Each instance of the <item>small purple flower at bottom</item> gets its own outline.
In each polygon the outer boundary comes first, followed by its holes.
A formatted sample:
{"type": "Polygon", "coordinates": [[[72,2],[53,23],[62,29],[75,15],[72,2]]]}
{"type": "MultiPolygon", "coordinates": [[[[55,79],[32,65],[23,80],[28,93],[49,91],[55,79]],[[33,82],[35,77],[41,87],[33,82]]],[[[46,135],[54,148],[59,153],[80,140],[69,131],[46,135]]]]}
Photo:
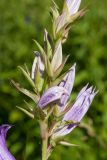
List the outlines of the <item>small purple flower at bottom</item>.
{"type": "Polygon", "coordinates": [[[15,159],[11,153],[9,151],[6,145],[6,137],[7,131],[12,127],[10,125],[6,124],[2,125],[0,127],[0,160],[15,160],[15,159]]]}
{"type": "Polygon", "coordinates": [[[71,122],[71,125],[70,123],[65,125],[61,127],[56,130],[53,136],[54,138],[57,137],[63,136],[68,134],[76,127],[77,127],[78,124],[84,116],[88,110],[94,98],[97,93],[96,91],[95,93],[95,89],[91,88],[93,87],[87,88],[87,84],[86,86],[82,88],[82,89],[78,95],[76,101],[72,107],[70,109],[64,116],[62,122],[71,122]]]}

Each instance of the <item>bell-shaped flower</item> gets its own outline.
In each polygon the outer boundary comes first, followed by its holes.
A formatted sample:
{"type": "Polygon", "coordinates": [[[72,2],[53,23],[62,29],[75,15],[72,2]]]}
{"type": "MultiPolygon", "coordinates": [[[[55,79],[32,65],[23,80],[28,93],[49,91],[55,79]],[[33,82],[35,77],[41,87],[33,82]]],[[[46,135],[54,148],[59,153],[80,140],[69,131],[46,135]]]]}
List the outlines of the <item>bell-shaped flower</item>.
{"type": "Polygon", "coordinates": [[[12,127],[10,125],[6,124],[2,125],[0,127],[0,160],[15,160],[15,159],[11,153],[9,151],[6,145],[6,137],[7,131],[12,127]]]}
{"type": "Polygon", "coordinates": [[[95,89],[91,88],[93,87],[87,88],[87,86],[85,86],[80,92],[77,97],[76,101],[72,107],[70,109],[64,116],[62,122],[65,122],[65,125],[57,129],[53,135],[54,139],[56,137],[58,137],[66,135],[72,131],[78,124],[84,116],[88,110],[93,100],[93,99],[97,93],[96,91],[95,93],[95,89]]]}
{"type": "Polygon", "coordinates": [[[66,75],[59,85],[61,87],[63,87],[67,90],[68,94],[67,95],[63,95],[60,100],[59,107],[58,106],[59,112],[60,112],[64,111],[65,107],[65,105],[67,102],[69,98],[74,84],[75,76],[75,68],[76,64],[74,64],[70,69],[70,70],[66,75]]]}
{"type": "Polygon", "coordinates": [[[35,52],[35,56],[32,67],[31,76],[32,80],[34,80],[36,76],[37,69],[37,65],[38,66],[42,76],[43,72],[44,72],[44,65],[41,59],[40,54],[39,52],[35,52]]]}
{"type": "Polygon", "coordinates": [[[68,94],[67,90],[63,87],[55,86],[50,88],[42,95],[42,96],[39,101],[38,106],[42,109],[46,106],[51,103],[54,103],[61,99],[62,95],[68,94]]]}
{"type": "Polygon", "coordinates": [[[81,0],[66,0],[66,4],[68,9],[69,15],[70,13],[70,16],[78,12],[81,2],[81,0]]]}

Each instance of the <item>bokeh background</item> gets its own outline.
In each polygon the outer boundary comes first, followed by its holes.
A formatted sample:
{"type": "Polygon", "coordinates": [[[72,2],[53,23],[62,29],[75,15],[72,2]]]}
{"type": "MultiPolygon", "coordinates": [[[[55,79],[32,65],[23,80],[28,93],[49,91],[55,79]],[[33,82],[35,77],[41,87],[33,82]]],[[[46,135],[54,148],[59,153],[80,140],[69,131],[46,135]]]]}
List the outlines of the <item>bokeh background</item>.
{"type": "MultiPolygon", "coordinates": [[[[15,126],[9,131],[8,136],[7,142],[8,146],[11,151],[15,156],[17,160],[40,160],[41,152],[40,148],[41,144],[41,140],[39,138],[39,129],[36,121],[31,120],[25,115],[16,108],[16,106],[23,106],[24,104],[23,99],[26,99],[26,97],[19,93],[14,89],[10,83],[10,80],[13,79],[20,82],[22,85],[27,86],[27,83],[18,70],[17,67],[19,65],[23,66],[25,62],[31,69],[31,67],[34,56],[32,51],[37,49],[32,39],[36,38],[40,43],[43,43],[43,29],[47,28],[49,31],[51,26],[50,24],[51,22],[49,13],[51,4],[51,0],[0,0],[0,124],[5,123],[9,123],[15,126]]],[[[88,6],[88,11],[85,16],[74,23],[70,32],[68,41],[63,47],[63,54],[70,54],[70,59],[66,65],[72,65],[75,61],[77,64],[75,85],[72,94],[73,98],[79,92],[80,88],[88,82],[92,85],[96,86],[99,92],[94,101],[83,121],[84,125],[80,128],[76,128],[66,139],[73,143],[80,145],[79,147],[74,147],[68,148],[60,146],[57,147],[50,158],[50,160],[96,160],[107,160],[107,1],[103,0],[99,1],[100,0],[82,0],[82,6],[88,6]]],[[[61,6],[63,0],[55,0],[61,6]]]]}

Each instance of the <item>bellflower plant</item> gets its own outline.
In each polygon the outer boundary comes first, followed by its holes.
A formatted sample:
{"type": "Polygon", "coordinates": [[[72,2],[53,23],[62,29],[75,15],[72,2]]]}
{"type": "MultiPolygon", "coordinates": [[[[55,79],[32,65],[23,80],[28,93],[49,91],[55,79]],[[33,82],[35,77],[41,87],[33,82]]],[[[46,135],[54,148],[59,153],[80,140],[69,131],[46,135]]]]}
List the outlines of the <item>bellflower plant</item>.
{"type": "MultiPolygon", "coordinates": [[[[17,88],[17,90],[21,92],[34,101],[35,107],[33,107],[26,101],[26,108],[18,107],[21,111],[27,114],[30,118],[35,119],[39,122],[42,142],[42,160],[47,160],[51,154],[56,145],[59,144],[69,146],[73,146],[68,142],[64,141],[64,137],[72,132],[72,130],[80,124],[82,119],[88,110],[97,92],[94,87],[88,85],[88,84],[81,89],[74,103],[70,100],[72,90],[74,85],[76,68],[76,63],[72,65],[69,69],[64,72],[64,67],[68,59],[69,55],[65,57],[63,55],[62,44],[66,42],[70,28],[72,24],[76,19],[84,14],[85,10],[79,10],[81,2],[81,0],[64,0],[64,4],[61,12],[55,2],[53,2],[53,6],[51,8],[52,28],[52,32],[50,35],[46,29],[44,31],[44,46],[40,45],[35,39],[34,41],[38,50],[34,52],[35,57],[33,62],[31,71],[30,73],[26,65],[25,69],[19,66],[18,67],[30,85],[32,90],[25,89],[18,83],[12,80],[12,84],[17,88]]],[[[9,125],[2,125],[0,128],[0,160],[16,160],[8,150],[5,142],[7,131],[12,127],[9,125]]]]}

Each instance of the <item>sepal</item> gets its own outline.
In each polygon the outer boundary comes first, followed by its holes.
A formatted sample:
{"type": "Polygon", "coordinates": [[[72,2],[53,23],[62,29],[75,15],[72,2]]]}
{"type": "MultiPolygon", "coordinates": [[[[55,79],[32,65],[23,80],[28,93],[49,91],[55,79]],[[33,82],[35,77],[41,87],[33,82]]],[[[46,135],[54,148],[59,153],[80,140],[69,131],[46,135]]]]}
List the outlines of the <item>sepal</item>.
{"type": "Polygon", "coordinates": [[[78,147],[80,145],[70,143],[66,141],[59,141],[59,144],[64,146],[71,147],[78,147]]]}

